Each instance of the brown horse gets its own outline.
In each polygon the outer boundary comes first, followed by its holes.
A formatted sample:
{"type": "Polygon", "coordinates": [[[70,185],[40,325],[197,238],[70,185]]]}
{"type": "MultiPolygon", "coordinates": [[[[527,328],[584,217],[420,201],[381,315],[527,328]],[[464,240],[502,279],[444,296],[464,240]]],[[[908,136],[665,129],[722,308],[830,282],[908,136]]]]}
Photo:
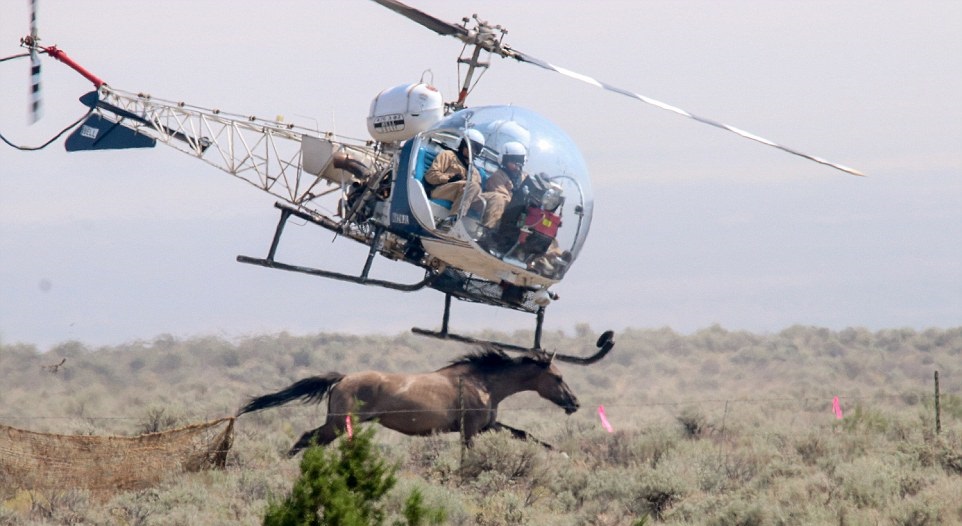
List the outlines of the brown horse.
{"type": "Polygon", "coordinates": [[[468,443],[479,432],[504,429],[519,438],[529,438],[526,432],[497,422],[498,403],[517,392],[532,391],[563,408],[568,415],[577,410],[580,404],[546,353],[531,353],[513,359],[500,350],[487,349],[464,356],[433,372],[414,374],[402,374],[368,371],[345,375],[334,372],[303,379],[278,392],[254,398],[239,411],[237,415],[281,405],[297,399],[318,403],[328,394],[328,408],[326,422],[320,427],[303,434],[288,453],[293,455],[314,443],[325,446],[345,431],[348,414],[355,423],[376,419],[381,425],[408,435],[428,435],[440,432],[458,432],[463,430],[463,437],[468,443]]]}

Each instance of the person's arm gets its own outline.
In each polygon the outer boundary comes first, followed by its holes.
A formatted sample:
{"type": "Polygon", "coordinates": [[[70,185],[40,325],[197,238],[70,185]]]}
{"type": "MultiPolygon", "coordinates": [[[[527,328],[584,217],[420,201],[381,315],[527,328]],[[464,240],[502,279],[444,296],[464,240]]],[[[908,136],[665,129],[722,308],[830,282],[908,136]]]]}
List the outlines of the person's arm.
{"type": "Polygon", "coordinates": [[[450,182],[453,177],[460,174],[458,172],[452,164],[456,162],[453,152],[445,151],[437,155],[429,168],[425,173],[424,177],[425,181],[432,185],[441,185],[450,182]]]}

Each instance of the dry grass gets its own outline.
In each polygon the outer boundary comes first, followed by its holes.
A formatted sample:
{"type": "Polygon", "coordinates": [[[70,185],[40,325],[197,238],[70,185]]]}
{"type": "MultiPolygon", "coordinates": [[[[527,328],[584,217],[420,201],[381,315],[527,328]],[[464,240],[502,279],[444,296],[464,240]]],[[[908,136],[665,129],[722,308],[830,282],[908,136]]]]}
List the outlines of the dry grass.
{"type": "MultiPolygon", "coordinates": [[[[563,366],[566,378],[582,401],[583,410],[570,417],[533,394],[517,396],[502,406],[501,420],[555,445],[561,452],[552,452],[496,434],[482,436],[464,458],[456,436],[409,438],[384,430],[376,436],[384,455],[399,465],[399,485],[387,502],[392,513],[400,513],[402,496],[418,486],[429,504],[446,507],[450,524],[614,525],[647,524],[777,525],[782,524],[962,524],[962,329],[866,331],[794,327],[770,336],[710,329],[684,336],[666,329],[625,331],[611,357],[589,368],[563,366]],[[942,434],[935,435],[932,374],[939,369],[942,389],[942,434]],[[600,427],[595,409],[603,403],[616,432],[610,435],[600,427]],[[837,421],[831,411],[832,396],[840,396],[845,418],[837,421]]],[[[411,372],[439,367],[466,349],[407,335],[365,338],[331,334],[297,337],[279,333],[230,343],[214,338],[179,340],[170,337],[94,350],[72,341],[42,354],[29,345],[0,345],[0,423],[35,431],[74,434],[131,434],[232,414],[247,398],[327,370],[351,371],[372,368],[411,372]],[[41,367],[68,358],[55,373],[41,367]]],[[[149,490],[119,494],[105,506],[68,487],[20,493],[0,487],[0,524],[259,524],[268,499],[282,497],[298,474],[297,463],[283,454],[300,433],[319,424],[323,409],[294,405],[241,417],[237,422],[234,448],[225,471],[178,475],[149,490]]],[[[594,334],[580,326],[577,335],[545,334],[546,346],[570,353],[590,349],[594,334]]],[[[528,342],[530,334],[498,335],[528,342]]]]}

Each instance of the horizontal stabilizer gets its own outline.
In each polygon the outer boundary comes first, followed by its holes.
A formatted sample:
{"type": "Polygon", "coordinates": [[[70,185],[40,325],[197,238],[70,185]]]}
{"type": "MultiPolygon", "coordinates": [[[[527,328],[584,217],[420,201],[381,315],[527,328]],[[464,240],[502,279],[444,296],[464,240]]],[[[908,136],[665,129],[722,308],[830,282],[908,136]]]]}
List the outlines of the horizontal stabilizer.
{"type": "Polygon", "coordinates": [[[140,134],[134,129],[128,128],[119,123],[108,120],[97,114],[92,114],[66,139],[65,146],[67,151],[144,148],[155,147],[156,139],[140,134]]]}

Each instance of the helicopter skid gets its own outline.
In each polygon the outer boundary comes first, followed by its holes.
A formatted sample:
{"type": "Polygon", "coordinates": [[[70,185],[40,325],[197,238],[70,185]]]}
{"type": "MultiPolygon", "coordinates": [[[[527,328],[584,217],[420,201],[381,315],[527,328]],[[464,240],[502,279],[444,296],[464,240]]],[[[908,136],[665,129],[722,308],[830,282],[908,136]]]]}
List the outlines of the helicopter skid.
{"type": "MultiPolygon", "coordinates": [[[[438,274],[431,272],[426,272],[424,279],[418,282],[408,284],[369,278],[368,273],[375,254],[375,248],[371,249],[368,258],[360,275],[352,275],[310,267],[288,264],[277,261],[274,258],[287,221],[293,215],[333,231],[340,232],[339,226],[328,218],[314,214],[309,214],[286,203],[277,202],[274,206],[281,210],[281,216],[277,225],[267,258],[255,258],[238,254],[236,258],[238,262],[276,269],[302,273],[331,279],[359,284],[375,286],[406,292],[416,291],[430,285],[438,278],[438,274]]],[[[375,241],[372,246],[377,246],[375,241]]]]}
{"type": "Polygon", "coordinates": [[[415,283],[407,284],[346,274],[309,267],[286,264],[270,259],[253,258],[248,256],[238,255],[237,262],[256,265],[264,267],[302,273],[332,279],[366,285],[376,286],[406,292],[416,291],[428,286],[437,278],[436,274],[427,273],[424,279],[415,283]]]}
{"type": "MultiPolygon", "coordinates": [[[[447,296],[445,304],[445,313],[441,331],[433,331],[416,327],[411,329],[413,333],[424,336],[470,344],[491,347],[504,351],[531,353],[545,352],[541,345],[541,335],[544,316],[544,310],[539,308],[534,343],[533,347],[527,347],[490,340],[484,340],[461,335],[448,332],[447,328],[450,313],[450,296],[447,296]]],[[[597,349],[593,354],[585,356],[562,355],[556,353],[552,356],[560,361],[582,365],[588,365],[598,362],[612,350],[615,344],[613,331],[609,330],[600,335],[596,344],[597,349]]]]}

